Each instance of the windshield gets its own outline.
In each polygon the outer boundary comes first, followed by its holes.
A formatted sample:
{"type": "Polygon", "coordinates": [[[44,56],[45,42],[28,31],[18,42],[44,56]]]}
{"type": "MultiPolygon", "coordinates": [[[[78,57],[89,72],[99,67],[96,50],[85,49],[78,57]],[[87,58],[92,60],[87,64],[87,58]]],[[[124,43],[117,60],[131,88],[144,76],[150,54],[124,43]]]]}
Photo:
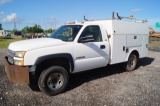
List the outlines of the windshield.
{"type": "Polygon", "coordinates": [[[55,32],[50,35],[50,38],[60,39],[64,41],[69,41],[67,42],[72,41],[73,41],[78,33],[82,26],[83,25],[64,25],[66,26],[62,26],[55,31],[55,32]]]}

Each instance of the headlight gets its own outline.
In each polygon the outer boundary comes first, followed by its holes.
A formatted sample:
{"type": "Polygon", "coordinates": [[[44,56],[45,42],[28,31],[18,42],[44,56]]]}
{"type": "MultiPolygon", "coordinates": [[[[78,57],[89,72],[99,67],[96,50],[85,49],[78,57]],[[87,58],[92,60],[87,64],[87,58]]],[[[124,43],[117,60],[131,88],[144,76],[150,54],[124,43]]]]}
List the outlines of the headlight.
{"type": "Polygon", "coordinates": [[[17,51],[19,52],[15,52],[14,56],[15,54],[15,57],[24,58],[25,52],[23,51],[17,51]]]}
{"type": "Polygon", "coordinates": [[[14,63],[15,65],[24,66],[24,61],[22,60],[14,60],[14,63]]]}

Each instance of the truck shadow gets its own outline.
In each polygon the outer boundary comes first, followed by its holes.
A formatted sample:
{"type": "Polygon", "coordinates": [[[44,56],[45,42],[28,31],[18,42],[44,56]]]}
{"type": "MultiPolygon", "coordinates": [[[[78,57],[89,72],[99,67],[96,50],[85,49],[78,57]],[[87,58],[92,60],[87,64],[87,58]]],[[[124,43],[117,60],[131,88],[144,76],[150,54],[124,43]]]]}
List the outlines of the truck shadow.
{"type": "MultiPolygon", "coordinates": [[[[116,74],[118,74],[126,72],[122,67],[122,64],[117,64],[113,65],[109,65],[106,67],[96,69],[87,71],[85,72],[83,72],[71,75],[68,89],[67,91],[71,90],[77,87],[82,85],[83,84],[87,82],[91,82],[90,81],[98,79],[109,76],[116,74]]],[[[146,66],[151,64],[154,60],[154,58],[146,57],[141,59],[140,59],[137,65],[137,69],[138,68],[141,66],[146,66]]]]}
{"type": "Polygon", "coordinates": [[[147,57],[143,57],[145,58],[139,59],[137,66],[138,69],[140,66],[145,66],[149,65],[153,62],[155,58],[147,57]]]}

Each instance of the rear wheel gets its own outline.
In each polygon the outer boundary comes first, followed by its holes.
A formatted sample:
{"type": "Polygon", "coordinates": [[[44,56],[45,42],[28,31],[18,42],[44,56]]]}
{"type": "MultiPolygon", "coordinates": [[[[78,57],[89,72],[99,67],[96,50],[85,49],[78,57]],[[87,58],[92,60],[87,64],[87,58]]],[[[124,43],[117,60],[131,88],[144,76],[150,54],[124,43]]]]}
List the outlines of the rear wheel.
{"type": "Polygon", "coordinates": [[[63,67],[57,66],[53,66],[49,68],[48,69],[43,71],[40,76],[38,81],[38,85],[41,91],[48,95],[53,96],[51,95],[56,95],[62,92],[66,89],[67,86],[69,81],[69,77],[68,73],[63,67]]]}
{"type": "Polygon", "coordinates": [[[124,67],[126,71],[132,71],[136,68],[137,64],[137,56],[135,54],[131,54],[129,57],[128,61],[125,63],[124,62],[124,67]]]}

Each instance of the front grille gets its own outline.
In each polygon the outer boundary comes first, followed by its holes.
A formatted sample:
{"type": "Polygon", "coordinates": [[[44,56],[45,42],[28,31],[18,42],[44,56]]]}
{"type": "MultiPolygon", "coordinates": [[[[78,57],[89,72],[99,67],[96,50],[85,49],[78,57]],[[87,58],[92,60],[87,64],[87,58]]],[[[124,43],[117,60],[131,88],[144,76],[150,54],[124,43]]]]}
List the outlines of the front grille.
{"type": "Polygon", "coordinates": [[[14,53],[16,52],[13,51],[8,49],[7,52],[8,57],[7,55],[8,59],[8,62],[11,64],[13,64],[14,53]]]}
{"type": "Polygon", "coordinates": [[[8,61],[10,64],[14,64],[14,62],[13,57],[9,56],[8,57],[8,61]]]}
{"type": "Polygon", "coordinates": [[[15,52],[8,49],[7,51],[7,55],[13,57],[14,57],[14,54],[15,52]]]}

